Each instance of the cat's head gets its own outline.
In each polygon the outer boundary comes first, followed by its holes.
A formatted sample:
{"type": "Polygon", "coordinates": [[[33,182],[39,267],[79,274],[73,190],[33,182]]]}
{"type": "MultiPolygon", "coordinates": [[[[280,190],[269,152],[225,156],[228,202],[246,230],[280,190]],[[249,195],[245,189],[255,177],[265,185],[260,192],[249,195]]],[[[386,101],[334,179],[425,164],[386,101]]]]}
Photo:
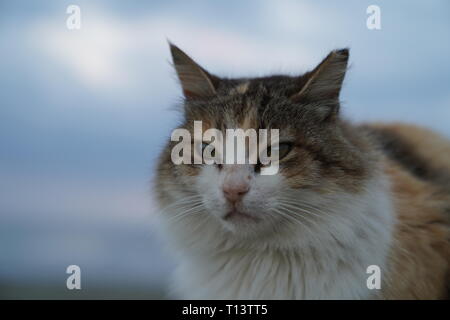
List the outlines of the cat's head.
{"type": "MultiPolygon", "coordinates": [[[[278,230],[284,225],[314,219],[321,211],[321,200],[325,201],[328,195],[336,193],[358,193],[369,174],[365,142],[353,134],[339,115],[340,104],[339,95],[347,67],[349,53],[347,49],[332,51],[315,69],[300,76],[275,76],[255,78],[224,79],[209,73],[176,46],[171,45],[172,59],[184,94],[184,121],[180,127],[189,130],[193,135],[194,121],[201,121],[203,131],[214,127],[223,132],[227,129],[279,129],[279,144],[273,147],[279,150],[279,171],[273,175],[261,175],[261,164],[174,164],[171,158],[171,151],[177,142],[169,142],[159,164],[157,180],[157,192],[165,208],[164,212],[174,220],[186,223],[191,219],[206,219],[221,226],[233,234],[248,235],[278,230]]],[[[204,147],[211,141],[200,141],[200,145],[204,147]]]]}

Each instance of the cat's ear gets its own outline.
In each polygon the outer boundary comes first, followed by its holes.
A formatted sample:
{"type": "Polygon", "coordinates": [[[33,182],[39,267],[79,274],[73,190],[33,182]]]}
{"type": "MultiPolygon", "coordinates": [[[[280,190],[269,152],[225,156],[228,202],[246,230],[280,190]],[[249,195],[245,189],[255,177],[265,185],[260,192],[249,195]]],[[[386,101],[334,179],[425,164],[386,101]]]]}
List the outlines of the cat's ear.
{"type": "Polygon", "coordinates": [[[178,47],[169,42],[173,63],[183,90],[184,96],[188,99],[192,99],[210,97],[216,94],[216,89],[220,80],[216,77],[210,74],[199,65],[178,47]]]}
{"type": "Polygon", "coordinates": [[[309,101],[321,101],[338,102],[340,92],[347,68],[349,53],[348,49],[334,50],[313,70],[304,75],[303,84],[299,92],[293,95],[292,97],[296,102],[306,98],[309,101]]]}

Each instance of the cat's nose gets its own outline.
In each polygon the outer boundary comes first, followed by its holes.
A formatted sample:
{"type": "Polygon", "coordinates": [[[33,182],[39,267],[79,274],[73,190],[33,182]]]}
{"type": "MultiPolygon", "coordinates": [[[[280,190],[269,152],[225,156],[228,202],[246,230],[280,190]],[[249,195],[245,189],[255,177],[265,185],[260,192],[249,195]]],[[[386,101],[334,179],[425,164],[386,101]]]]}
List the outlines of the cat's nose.
{"type": "Polygon", "coordinates": [[[248,193],[250,186],[248,183],[241,183],[237,184],[227,184],[223,185],[223,193],[226,199],[232,203],[235,203],[241,200],[246,193],[248,193]]]}

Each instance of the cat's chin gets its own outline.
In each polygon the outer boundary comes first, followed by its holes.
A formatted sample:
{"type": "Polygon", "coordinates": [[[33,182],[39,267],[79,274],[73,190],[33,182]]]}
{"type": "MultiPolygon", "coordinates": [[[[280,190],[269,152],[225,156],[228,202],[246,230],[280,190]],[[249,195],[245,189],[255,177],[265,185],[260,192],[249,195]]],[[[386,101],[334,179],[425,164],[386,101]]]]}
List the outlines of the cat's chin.
{"type": "Polygon", "coordinates": [[[231,210],[226,212],[220,219],[222,224],[226,230],[230,231],[234,234],[238,233],[241,236],[248,236],[257,232],[257,233],[261,231],[260,229],[264,226],[263,219],[261,217],[257,217],[248,212],[237,210],[231,210]]]}
{"type": "Polygon", "coordinates": [[[257,223],[260,219],[247,213],[240,210],[239,210],[234,209],[229,211],[224,215],[222,219],[227,222],[230,223],[257,223]]]}
{"type": "Polygon", "coordinates": [[[220,223],[225,231],[229,232],[233,240],[238,241],[247,240],[258,239],[262,236],[266,237],[266,239],[270,239],[270,235],[273,230],[273,220],[264,218],[264,216],[259,214],[258,217],[247,211],[238,211],[234,212],[230,211],[226,211],[228,212],[220,218],[220,223]]]}

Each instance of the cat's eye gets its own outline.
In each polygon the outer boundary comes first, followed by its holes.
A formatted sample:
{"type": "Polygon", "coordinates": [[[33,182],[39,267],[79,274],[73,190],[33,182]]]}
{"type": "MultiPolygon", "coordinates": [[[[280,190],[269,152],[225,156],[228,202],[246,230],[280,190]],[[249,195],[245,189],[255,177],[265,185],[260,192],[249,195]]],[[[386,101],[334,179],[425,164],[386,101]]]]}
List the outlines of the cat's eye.
{"type": "Polygon", "coordinates": [[[292,144],[290,143],[281,143],[279,146],[279,158],[280,160],[288,155],[292,149],[292,144]]]}
{"type": "Polygon", "coordinates": [[[280,160],[287,156],[290,152],[291,151],[293,146],[292,143],[286,142],[282,143],[281,143],[275,146],[269,147],[267,153],[270,158],[272,156],[272,152],[275,148],[278,149],[278,159],[280,160]]]}
{"type": "Polygon", "coordinates": [[[288,142],[285,142],[281,143],[277,144],[279,145],[274,145],[266,149],[266,155],[263,155],[264,159],[267,156],[266,160],[264,161],[260,159],[259,157],[258,162],[255,167],[255,171],[259,172],[259,171],[261,167],[265,167],[267,164],[265,161],[269,160],[270,162],[270,160],[273,155],[273,150],[277,150],[278,152],[278,160],[280,160],[286,157],[291,151],[293,147],[293,144],[288,142]]]}

